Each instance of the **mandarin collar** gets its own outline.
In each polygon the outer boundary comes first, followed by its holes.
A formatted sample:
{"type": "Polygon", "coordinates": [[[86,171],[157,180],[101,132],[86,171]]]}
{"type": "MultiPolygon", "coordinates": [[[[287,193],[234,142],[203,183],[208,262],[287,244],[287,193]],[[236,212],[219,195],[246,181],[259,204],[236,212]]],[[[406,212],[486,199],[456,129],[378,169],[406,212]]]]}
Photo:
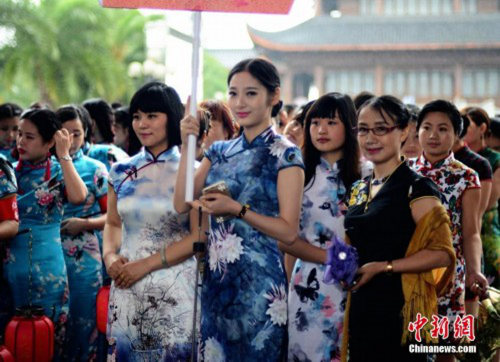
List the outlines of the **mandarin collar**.
{"type": "Polygon", "coordinates": [[[177,146],[175,146],[168,149],[164,150],[155,157],[146,147],[142,147],[141,152],[143,157],[149,162],[164,162],[169,160],[172,158],[176,157],[180,157],[180,154],[177,146]]]}
{"type": "Polygon", "coordinates": [[[83,155],[83,151],[81,147],[72,157],[73,160],[77,160],[81,158],[83,155]]]}
{"type": "Polygon", "coordinates": [[[273,126],[270,126],[267,128],[252,140],[252,142],[248,142],[248,141],[244,133],[244,131],[241,136],[240,136],[242,140],[242,145],[244,149],[246,149],[254,147],[261,146],[269,144],[271,140],[273,140],[275,135],[276,135],[272,127],[273,126]]]}
{"type": "Polygon", "coordinates": [[[438,161],[434,163],[431,162],[426,158],[424,153],[420,156],[416,164],[426,169],[437,169],[443,167],[449,166],[452,161],[454,160],[454,156],[452,151],[450,151],[449,155],[443,159],[438,161]]]}
{"type": "Polygon", "coordinates": [[[330,165],[330,164],[327,160],[322,157],[320,157],[320,161],[319,165],[321,169],[329,173],[338,174],[340,170],[340,162],[343,160],[341,159],[337,160],[333,165],[330,165]]]}

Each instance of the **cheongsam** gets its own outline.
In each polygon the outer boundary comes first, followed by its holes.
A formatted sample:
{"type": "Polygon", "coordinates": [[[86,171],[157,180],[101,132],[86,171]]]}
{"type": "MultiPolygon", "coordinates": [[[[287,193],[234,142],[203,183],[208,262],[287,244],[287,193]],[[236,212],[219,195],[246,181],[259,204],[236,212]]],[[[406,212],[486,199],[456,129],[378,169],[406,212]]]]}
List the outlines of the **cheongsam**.
{"type": "MultiPolygon", "coordinates": [[[[196,262],[194,257],[190,257],[182,263],[150,273],[127,289],[118,289],[112,282],[110,294],[107,337],[110,345],[108,361],[128,361],[140,360],[155,361],[189,361],[191,354],[191,339],[193,312],[196,262]]],[[[179,215],[174,209],[173,202],[175,182],[180,160],[180,154],[176,146],[155,157],[145,148],[131,158],[114,164],[109,175],[109,184],[116,192],[118,213],[122,221],[122,239],[119,254],[131,261],[143,259],[159,252],[162,245],[170,246],[188,235],[188,214],[179,215]]]]}
{"type": "MultiPolygon", "coordinates": [[[[450,328],[450,335],[453,335],[453,324],[457,316],[463,317],[465,310],[465,261],[463,247],[462,224],[462,219],[463,195],[467,190],[481,187],[478,175],[475,171],[455,159],[451,151],[449,155],[444,159],[433,164],[426,159],[425,155],[421,155],[418,159],[413,168],[417,173],[434,181],[441,193],[441,202],[447,211],[451,221],[452,242],[455,250],[456,255],[455,278],[446,291],[442,296],[438,298],[438,311],[441,316],[448,317],[450,328]]],[[[451,337],[449,341],[454,340],[451,337]]]]}
{"type": "MultiPolygon", "coordinates": [[[[87,230],[75,235],[63,234],[61,235],[68,275],[70,295],[70,322],[68,334],[68,361],[75,360],[84,361],[91,360],[96,351],[97,346],[96,311],[96,299],[98,290],[102,283],[102,275],[101,271],[102,259],[96,230],[87,230]]],[[[88,194],[84,204],[74,205],[64,200],[64,219],[94,217],[99,216],[100,212],[99,200],[107,195],[107,177],[108,173],[105,166],[100,162],[83,155],[80,149],[73,157],[73,163],[77,171],[87,188],[88,194]]]]}
{"type": "MultiPolygon", "coordinates": [[[[498,203],[497,203],[489,210],[487,210],[483,216],[482,223],[481,237],[483,244],[484,259],[485,265],[485,274],[491,286],[500,289],[500,227],[498,203]]],[[[487,159],[491,166],[493,174],[500,166],[500,153],[488,147],[486,147],[478,153],[487,159]]]]}
{"type": "MultiPolygon", "coordinates": [[[[13,303],[10,289],[7,281],[3,277],[3,265],[2,261],[5,256],[6,241],[0,241],[0,296],[1,294],[0,303],[0,340],[3,340],[3,336],[5,328],[10,319],[13,315],[13,303]]],[[[8,177],[0,170],[0,200],[8,195],[17,193],[17,185],[14,171],[11,165],[5,162],[6,167],[9,173],[8,177]]],[[[1,154],[1,158],[5,159],[1,154]]],[[[1,223],[4,220],[0,220],[1,223]]]]}
{"type": "Polygon", "coordinates": [[[125,151],[114,145],[110,144],[91,144],[86,141],[82,148],[83,154],[91,158],[99,161],[103,163],[107,168],[108,172],[110,171],[113,164],[120,161],[125,160],[129,158],[125,151]]]}
{"type": "MultiPolygon", "coordinates": [[[[208,361],[280,361],[284,358],[285,340],[287,325],[287,282],[282,259],[275,239],[253,228],[243,220],[234,218],[220,222],[211,217],[207,254],[201,298],[202,310],[201,333],[201,360],[208,361]]],[[[253,212],[270,217],[279,217],[279,209],[277,183],[279,171],[289,167],[304,167],[299,149],[269,127],[249,144],[244,134],[233,140],[214,143],[205,154],[211,165],[206,181],[207,186],[224,180],[233,199],[242,204],[249,204],[253,212]]]]}
{"type": "MultiPolygon", "coordinates": [[[[347,236],[358,252],[360,267],[370,262],[382,262],[404,258],[416,227],[411,210],[411,203],[423,197],[439,197],[439,192],[431,180],[420,176],[410,169],[406,162],[402,162],[371,200],[369,200],[371,177],[357,182],[351,188],[349,207],[344,223],[347,236]]],[[[410,354],[407,346],[401,344],[404,325],[401,313],[405,301],[402,286],[401,273],[390,274],[380,273],[352,294],[349,318],[349,357],[351,362],[379,361],[389,362],[426,361],[426,354],[410,354]]]]}
{"type": "Polygon", "coordinates": [[[63,213],[63,203],[64,193],[63,176],[60,164],[49,159],[36,165],[23,161],[20,165],[14,164],[18,188],[18,194],[17,198],[20,220],[18,235],[10,241],[5,264],[5,276],[12,290],[15,308],[31,304],[42,306],[47,316],[55,323],[55,359],[61,358],[62,350],[65,341],[66,325],[69,309],[69,293],[67,273],[61,242],[60,230],[63,213]],[[47,162],[51,168],[48,173],[47,162]],[[30,286],[30,274],[32,282],[30,286]]]}
{"type": "MultiPolygon", "coordinates": [[[[289,335],[288,361],[334,361],[340,359],[344,313],[346,293],[339,284],[327,284],[322,281],[326,266],[297,259],[291,278],[288,303],[289,335]]],[[[335,235],[344,240],[344,216],[347,210],[346,197],[346,189],[340,177],[339,161],[332,166],[322,158],[314,176],[305,188],[302,205],[299,237],[311,244],[322,249],[326,249],[335,235]]]]}
{"type": "Polygon", "coordinates": [[[12,163],[16,162],[17,161],[12,155],[12,148],[0,148],[0,155],[4,156],[5,159],[12,163]]]}

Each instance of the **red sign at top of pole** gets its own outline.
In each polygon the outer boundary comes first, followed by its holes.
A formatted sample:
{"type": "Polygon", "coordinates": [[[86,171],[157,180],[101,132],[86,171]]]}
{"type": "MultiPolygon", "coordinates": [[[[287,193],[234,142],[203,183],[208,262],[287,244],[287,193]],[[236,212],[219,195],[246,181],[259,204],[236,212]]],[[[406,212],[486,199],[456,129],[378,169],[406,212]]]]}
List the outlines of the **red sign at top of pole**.
{"type": "Polygon", "coordinates": [[[290,10],[293,0],[100,0],[102,6],[114,8],[141,8],[160,9],[179,10],[202,11],[225,12],[256,13],[279,14],[288,14],[290,10]]]}

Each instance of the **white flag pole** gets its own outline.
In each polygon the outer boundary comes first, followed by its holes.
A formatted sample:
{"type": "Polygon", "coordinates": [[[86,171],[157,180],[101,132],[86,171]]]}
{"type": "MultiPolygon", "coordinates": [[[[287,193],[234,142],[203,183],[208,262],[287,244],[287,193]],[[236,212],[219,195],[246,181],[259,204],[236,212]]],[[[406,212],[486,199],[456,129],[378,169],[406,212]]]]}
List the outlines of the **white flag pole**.
{"type": "MultiPolygon", "coordinates": [[[[198,78],[200,70],[199,63],[200,44],[201,22],[201,12],[194,12],[192,58],[192,83],[190,105],[190,114],[197,118],[197,104],[198,78]]],[[[194,170],[197,137],[191,134],[188,138],[187,169],[186,172],[186,188],[185,201],[189,202],[193,201],[194,187],[194,170]]]]}

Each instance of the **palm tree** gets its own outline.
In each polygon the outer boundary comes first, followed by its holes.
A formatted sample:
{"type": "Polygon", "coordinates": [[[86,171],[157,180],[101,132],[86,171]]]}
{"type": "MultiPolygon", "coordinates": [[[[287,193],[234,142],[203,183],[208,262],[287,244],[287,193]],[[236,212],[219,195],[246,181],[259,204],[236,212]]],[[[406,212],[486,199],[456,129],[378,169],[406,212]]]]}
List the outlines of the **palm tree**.
{"type": "Polygon", "coordinates": [[[95,0],[40,0],[38,4],[30,0],[1,0],[0,5],[0,27],[13,35],[6,44],[0,44],[0,77],[2,84],[0,88],[0,104],[3,97],[10,97],[9,101],[17,101],[24,104],[37,100],[53,105],[59,105],[71,102],[78,102],[91,97],[101,97],[112,100],[127,99],[133,91],[133,84],[127,75],[128,64],[134,60],[144,61],[145,57],[145,41],[144,26],[153,17],[145,17],[135,10],[102,9],[95,0]]]}

